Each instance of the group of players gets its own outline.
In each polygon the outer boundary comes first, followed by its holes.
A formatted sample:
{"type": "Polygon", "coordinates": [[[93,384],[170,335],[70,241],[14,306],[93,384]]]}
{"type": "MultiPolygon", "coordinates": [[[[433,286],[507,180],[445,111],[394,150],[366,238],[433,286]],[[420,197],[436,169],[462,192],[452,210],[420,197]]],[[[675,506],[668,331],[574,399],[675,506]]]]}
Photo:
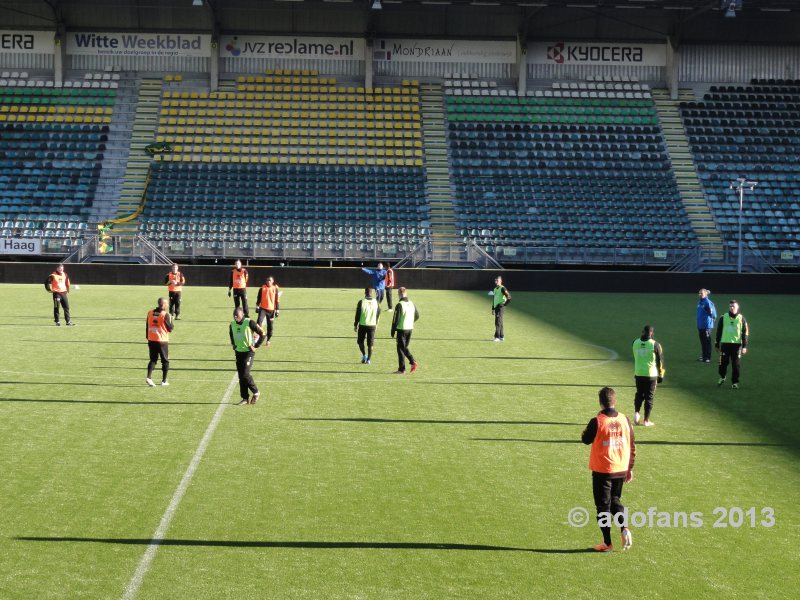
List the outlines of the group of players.
{"type": "MultiPolygon", "coordinates": [[[[624,483],[632,481],[636,452],[635,439],[629,418],[616,410],[616,393],[612,388],[604,387],[599,392],[600,413],[590,420],[581,437],[583,443],[591,446],[589,464],[592,473],[593,495],[603,541],[592,549],[599,552],[612,552],[611,523],[620,523],[619,519],[624,513],[621,497],[624,483]]],[[[646,426],[655,425],[650,419],[655,391],[658,383],[662,382],[665,374],[663,351],[660,344],[653,338],[654,328],[646,324],[640,337],[633,341],[634,376],[636,385],[634,423],[646,426]],[[645,410],[643,423],[640,412],[643,403],[645,410]]],[[[725,383],[728,365],[732,365],[732,389],[739,389],[741,356],[747,353],[749,330],[747,321],[739,309],[738,300],[731,299],[727,311],[716,322],[715,346],[720,355],[718,387],[725,383]]],[[[711,362],[711,336],[717,316],[715,307],[709,296],[709,289],[700,289],[696,313],[697,325],[702,353],[698,361],[707,364],[711,362]]],[[[622,550],[632,547],[632,534],[624,521],[621,527],[622,550]]]]}
{"type": "MultiPolygon", "coordinates": [[[[624,508],[620,500],[624,483],[632,481],[636,452],[635,438],[629,418],[616,410],[616,392],[605,386],[599,392],[600,413],[590,420],[581,437],[583,443],[591,446],[589,467],[592,472],[593,495],[603,540],[594,550],[604,553],[613,550],[609,520],[623,514],[624,508]]],[[[229,327],[230,342],[235,355],[241,398],[238,404],[255,404],[261,395],[251,373],[255,352],[263,344],[270,345],[274,330],[274,320],[279,317],[280,289],[270,275],[259,290],[257,298],[258,318],[250,320],[247,293],[249,274],[238,259],[231,272],[227,294],[233,297],[235,307],[229,327]]],[[[414,324],[419,318],[419,311],[409,298],[405,287],[398,288],[399,298],[396,306],[392,306],[392,291],[395,286],[394,270],[379,263],[375,269],[362,268],[371,280],[357,304],[353,323],[362,364],[371,365],[376,329],[381,313],[381,303],[386,296],[389,313],[393,312],[391,335],[396,338],[399,376],[406,374],[406,359],[413,374],[420,366],[409,350],[414,324]]],[[[161,386],[168,386],[169,357],[168,352],[169,336],[181,314],[181,295],[186,279],[174,263],[164,282],[168,287],[168,298],[159,298],[156,307],[147,313],[146,335],[149,351],[146,384],[156,386],[151,376],[160,359],[162,369],[161,386]]],[[[666,372],[662,346],[654,338],[654,327],[646,325],[632,346],[636,392],[634,399],[634,424],[649,427],[655,425],[651,418],[657,385],[662,382],[666,372]]],[[[725,383],[728,366],[732,365],[732,388],[738,390],[742,356],[748,352],[749,327],[736,299],[729,301],[729,310],[716,321],[715,346],[720,355],[718,387],[725,383]]],[[[696,315],[702,354],[697,362],[711,363],[711,337],[717,315],[708,289],[700,289],[696,315]]],[[[66,325],[75,325],[70,316],[68,297],[70,281],[61,263],[45,282],[46,289],[53,294],[55,324],[60,326],[59,307],[63,308],[66,325]]],[[[495,319],[495,343],[505,340],[503,316],[512,296],[498,275],[491,292],[491,309],[495,319]]],[[[626,524],[621,527],[622,550],[632,547],[632,535],[626,524]]]]}

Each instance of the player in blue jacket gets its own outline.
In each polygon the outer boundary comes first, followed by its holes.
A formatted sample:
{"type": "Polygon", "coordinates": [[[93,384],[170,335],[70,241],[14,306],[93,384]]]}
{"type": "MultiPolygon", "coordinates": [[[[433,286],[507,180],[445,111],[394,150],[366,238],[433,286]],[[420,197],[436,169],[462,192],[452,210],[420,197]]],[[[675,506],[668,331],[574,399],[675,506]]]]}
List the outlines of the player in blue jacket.
{"type": "Polygon", "coordinates": [[[370,287],[374,289],[376,293],[376,298],[379,305],[381,304],[384,298],[385,292],[386,269],[384,267],[383,263],[378,263],[377,268],[373,269],[364,267],[362,271],[370,275],[371,281],[370,287]]]}
{"type": "Polygon", "coordinates": [[[713,302],[709,299],[710,291],[707,289],[700,289],[698,293],[699,298],[696,310],[696,320],[699,337],[701,345],[702,355],[697,362],[707,363],[711,363],[711,354],[712,348],[711,339],[711,335],[717,315],[716,309],[713,302]]]}

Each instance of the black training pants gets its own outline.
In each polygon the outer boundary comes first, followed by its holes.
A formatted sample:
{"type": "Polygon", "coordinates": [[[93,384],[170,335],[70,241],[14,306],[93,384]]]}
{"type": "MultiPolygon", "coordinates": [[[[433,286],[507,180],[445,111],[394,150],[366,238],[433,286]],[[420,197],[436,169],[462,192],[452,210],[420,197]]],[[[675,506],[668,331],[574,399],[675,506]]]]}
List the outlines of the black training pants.
{"type": "Polygon", "coordinates": [[[645,411],[644,419],[648,421],[652,411],[654,402],[654,397],[657,386],[657,378],[653,377],[639,376],[635,376],[636,391],[634,400],[636,412],[640,412],[642,406],[644,403],[645,411]]]}
{"type": "Polygon", "coordinates": [[[177,318],[180,315],[181,299],[182,292],[176,291],[169,291],[169,313],[177,318]]]}
{"type": "Polygon", "coordinates": [[[504,339],[504,329],[503,320],[505,305],[500,305],[494,308],[495,322],[495,338],[504,339]]]}
{"type": "Polygon", "coordinates": [[[409,360],[410,364],[415,364],[415,360],[409,350],[409,346],[413,330],[397,330],[396,333],[397,351],[398,357],[398,371],[405,372],[405,357],[409,360]]]}
{"type": "Polygon", "coordinates": [[[254,394],[258,393],[258,389],[250,372],[253,364],[254,356],[254,352],[250,351],[242,352],[236,351],[236,362],[240,388],[240,397],[247,400],[249,391],[254,394]]]}
{"type": "Polygon", "coordinates": [[[702,357],[703,361],[710,361],[711,357],[712,348],[711,337],[711,329],[699,329],[698,333],[701,345],[702,357]]]}
{"type": "Polygon", "coordinates": [[[376,328],[375,326],[368,326],[358,325],[357,340],[358,346],[362,354],[368,356],[368,359],[371,359],[372,351],[374,343],[376,328]],[[366,349],[365,346],[365,339],[366,341],[366,349]]]}
{"type": "Polygon", "coordinates": [[[275,311],[267,310],[259,307],[258,314],[258,324],[263,327],[265,320],[267,325],[266,334],[266,340],[269,341],[273,334],[273,323],[275,316],[275,311]]]}
{"type": "Polygon", "coordinates": [[[387,288],[385,289],[388,308],[390,310],[391,310],[393,306],[392,292],[392,288],[387,288]]]}
{"type": "Polygon", "coordinates": [[[67,294],[65,293],[61,293],[53,292],[53,301],[54,319],[55,323],[59,323],[59,306],[63,307],[64,316],[67,323],[71,322],[70,312],[67,294]]]}
{"type": "Polygon", "coordinates": [[[722,343],[720,347],[719,374],[720,378],[725,378],[729,362],[732,367],[732,383],[736,384],[739,382],[741,361],[741,344],[722,343]]]}
{"type": "Polygon", "coordinates": [[[247,298],[247,292],[246,288],[238,288],[232,290],[235,308],[242,307],[244,314],[245,318],[249,318],[249,310],[247,298]]]}
{"type": "Polygon", "coordinates": [[[162,381],[166,381],[169,368],[168,349],[168,343],[148,340],[149,357],[149,361],[147,369],[147,378],[151,380],[153,371],[159,358],[161,359],[162,373],[162,381]]]}
{"type": "MultiPolygon", "coordinates": [[[[613,477],[605,473],[592,472],[593,496],[599,521],[601,513],[610,513],[612,518],[624,511],[624,507],[620,500],[623,488],[624,481],[624,477],[616,476],[613,477]]],[[[610,527],[600,527],[605,545],[611,545],[612,544],[610,527]]],[[[616,522],[620,522],[619,517],[616,522]]]]}

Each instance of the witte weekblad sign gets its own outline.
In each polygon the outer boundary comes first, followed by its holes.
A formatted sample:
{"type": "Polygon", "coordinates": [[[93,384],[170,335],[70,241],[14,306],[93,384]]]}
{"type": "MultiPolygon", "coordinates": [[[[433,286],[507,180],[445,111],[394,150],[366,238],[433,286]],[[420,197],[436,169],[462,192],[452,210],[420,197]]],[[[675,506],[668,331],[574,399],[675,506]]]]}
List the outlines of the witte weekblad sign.
{"type": "Polygon", "coordinates": [[[202,34],[144,33],[112,33],[90,32],[69,32],[67,36],[67,54],[79,55],[126,56],[164,57],[209,57],[211,52],[211,36],[202,34]]]}
{"type": "Polygon", "coordinates": [[[41,240],[33,238],[4,238],[0,240],[0,254],[11,255],[41,255],[41,240]]]}
{"type": "Polygon", "coordinates": [[[373,59],[397,62],[441,62],[464,63],[475,62],[499,64],[516,63],[517,57],[516,42],[508,41],[432,40],[402,39],[380,39],[375,41],[373,48],[373,59]]]}
{"type": "Polygon", "coordinates": [[[54,32],[42,31],[24,31],[0,30],[0,53],[5,54],[52,54],[54,51],[54,32]]]}
{"type": "Polygon", "coordinates": [[[365,41],[361,38],[327,37],[265,36],[222,36],[220,40],[220,57],[225,58],[268,58],[330,60],[363,60],[365,56],[365,41]]]}
{"type": "Polygon", "coordinates": [[[662,44],[588,43],[571,42],[559,41],[560,42],[532,43],[528,46],[528,61],[532,64],[572,65],[645,66],[666,66],[666,46],[662,44]]]}

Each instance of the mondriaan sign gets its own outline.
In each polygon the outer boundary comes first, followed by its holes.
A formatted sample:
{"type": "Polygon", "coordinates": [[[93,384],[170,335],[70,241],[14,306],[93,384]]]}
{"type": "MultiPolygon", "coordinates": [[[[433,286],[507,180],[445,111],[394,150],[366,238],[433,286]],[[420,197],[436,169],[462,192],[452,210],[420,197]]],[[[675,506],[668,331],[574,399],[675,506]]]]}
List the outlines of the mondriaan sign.
{"type": "Polygon", "coordinates": [[[581,43],[560,41],[556,42],[530,44],[528,50],[529,62],[533,64],[576,65],[657,66],[666,66],[666,46],[662,44],[589,43],[581,43]]]}

